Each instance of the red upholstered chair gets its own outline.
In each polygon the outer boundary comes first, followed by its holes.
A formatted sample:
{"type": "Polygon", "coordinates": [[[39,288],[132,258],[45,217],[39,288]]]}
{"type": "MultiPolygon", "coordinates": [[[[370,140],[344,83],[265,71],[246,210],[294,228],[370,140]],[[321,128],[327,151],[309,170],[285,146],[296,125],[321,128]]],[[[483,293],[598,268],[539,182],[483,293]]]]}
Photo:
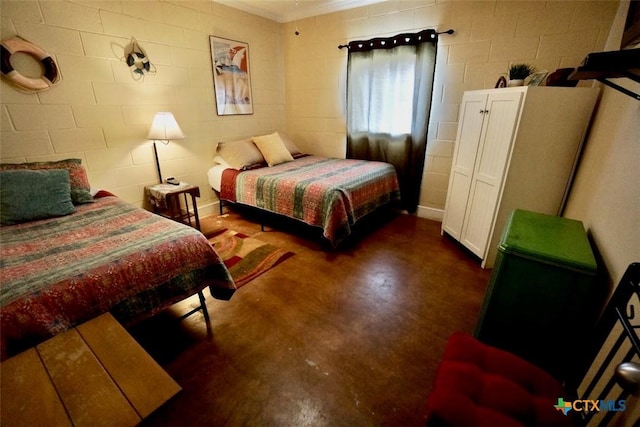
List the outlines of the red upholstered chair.
{"type": "Polygon", "coordinates": [[[426,405],[426,417],[428,426],[541,426],[572,425],[573,417],[564,415],[554,408],[559,398],[565,396],[565,391],[560,383],[542,369],[508,352],[487,345],[466,334],[456,332],[449,339],[441,362],[437,372],[433,388],[426,405]]]}
{"type": "MultiPolygon", "coordinates": [[[[619,384],[613,401],[624,400],[633,393],[640,396],[640,366],[631,362],[640,356],[640,321],[634,308],[634,301],[640,301],[640,263],[631,263],[609,300],[592,335],[592,342],[586,347],[583,360],[576,360],[575,379],[566,381],[566,388],[544,370],[511,353],[485,344],[466,334],[456,333],[449,338],[440,364],[437,371],[433,387],[426,404],[426,421],[428,426],[489,426],[493,427],[524,426],[587,425],[599,411],[568,411],[567,417],[555,408],[559,398],[569,398],[573,395],[578,400],[598,400],[604,397],[601,390],[613,390],[614,382],[619,384]],[[591,368],[597,368],[596,375],[586,375],[591,368]],[[626,342],[629,346],[621,350],[626,342]]],[[[598,425],[609,425],[618,412],[608,409],[598,425]]]]}

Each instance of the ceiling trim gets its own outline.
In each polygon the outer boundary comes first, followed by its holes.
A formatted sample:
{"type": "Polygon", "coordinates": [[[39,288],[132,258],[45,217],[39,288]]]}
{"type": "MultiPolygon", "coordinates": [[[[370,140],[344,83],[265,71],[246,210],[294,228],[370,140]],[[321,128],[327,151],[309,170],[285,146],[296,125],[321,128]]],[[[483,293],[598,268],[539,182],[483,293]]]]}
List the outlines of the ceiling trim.
{"type": "Polygon", "coordinates": [[[297,6],[295,0],[290,1],[291,5],[290,10],[282,10],[275,13],[271,7],[260,7],[261,3],[268,5],[270,0],[212,0],[218,3],[256,15],[281,23],[284,23],[306,18],[369,5],[382,2],[387,0],[338,0],[316,1],[300,1],[297,6]]]}

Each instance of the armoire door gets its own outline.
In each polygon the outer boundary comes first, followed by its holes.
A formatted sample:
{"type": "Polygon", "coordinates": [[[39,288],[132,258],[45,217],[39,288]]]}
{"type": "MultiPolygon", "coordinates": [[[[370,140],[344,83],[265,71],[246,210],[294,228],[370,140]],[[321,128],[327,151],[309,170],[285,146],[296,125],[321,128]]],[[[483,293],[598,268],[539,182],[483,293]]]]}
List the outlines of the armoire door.
{"type": "Polygon", "coordinates": [[[498,90],[489,95],[484,112],[484,120],[469,192],[468,202],[464,219],[460,242],[480,258],[484,258],[486,251],[499,201],[502,184],[506,175],[509,157],[517,126],[523,96],[523,92],[502,92],[498,90]]]}
{"type": "Polygon", "coordinates": [[[443,230],[457,240],[461,238],[464,220],[475,163],[479,145],[487,98],[487,94],[465,94],[462,101],[459,117],[458,136],[453,157],[453,161],[448,195],[447,206],[443,220],[443,230]]]}

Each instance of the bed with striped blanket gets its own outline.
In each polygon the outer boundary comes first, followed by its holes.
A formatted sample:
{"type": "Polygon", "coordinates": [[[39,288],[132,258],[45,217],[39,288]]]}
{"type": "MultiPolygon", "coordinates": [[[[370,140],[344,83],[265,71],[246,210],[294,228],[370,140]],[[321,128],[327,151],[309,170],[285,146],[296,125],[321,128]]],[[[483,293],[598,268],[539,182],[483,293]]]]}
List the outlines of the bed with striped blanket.
{"type": "Polygon", "coordinates": [[[65,216],[0,227],[0,315],[2,359],[14,354],[109,310],[118,320],[127,325],[155,314],[171,305],[208,287],[215,298],[229,300],[235,291],[235,285],[224,264],[207,240],[199,231],[133,206],[113,196],[96,198],[94,203],[79,205],[75,213],[65,216]]]}
{"type": "Polygon", "coordinates": [[[309,225],[322,228],[324,237],[335,247],[351,234],[352,228],[357,221],[378,208],[398,200],[400,195],[398,181],[394,167],[387,163],[360,160],[328,158],[308,155],[271,167],[264,167],[242,171],[227,169],[222,172],[220,188],[220,199],[254,207],[302,221],[309,225]]]}

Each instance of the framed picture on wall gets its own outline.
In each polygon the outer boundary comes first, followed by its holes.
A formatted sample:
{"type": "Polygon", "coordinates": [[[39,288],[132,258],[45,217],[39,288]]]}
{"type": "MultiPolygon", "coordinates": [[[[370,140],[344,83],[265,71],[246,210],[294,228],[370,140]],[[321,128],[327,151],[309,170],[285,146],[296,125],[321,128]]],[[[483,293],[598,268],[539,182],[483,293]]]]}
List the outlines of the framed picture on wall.
{"type": "Polygon", "coordinates": [[[210,43],[217,114],[221,116],[226,115],[253,114],[253,107],[249,63],[249,47],[247,43],[218,37],[210,36],[210,43]]]}

